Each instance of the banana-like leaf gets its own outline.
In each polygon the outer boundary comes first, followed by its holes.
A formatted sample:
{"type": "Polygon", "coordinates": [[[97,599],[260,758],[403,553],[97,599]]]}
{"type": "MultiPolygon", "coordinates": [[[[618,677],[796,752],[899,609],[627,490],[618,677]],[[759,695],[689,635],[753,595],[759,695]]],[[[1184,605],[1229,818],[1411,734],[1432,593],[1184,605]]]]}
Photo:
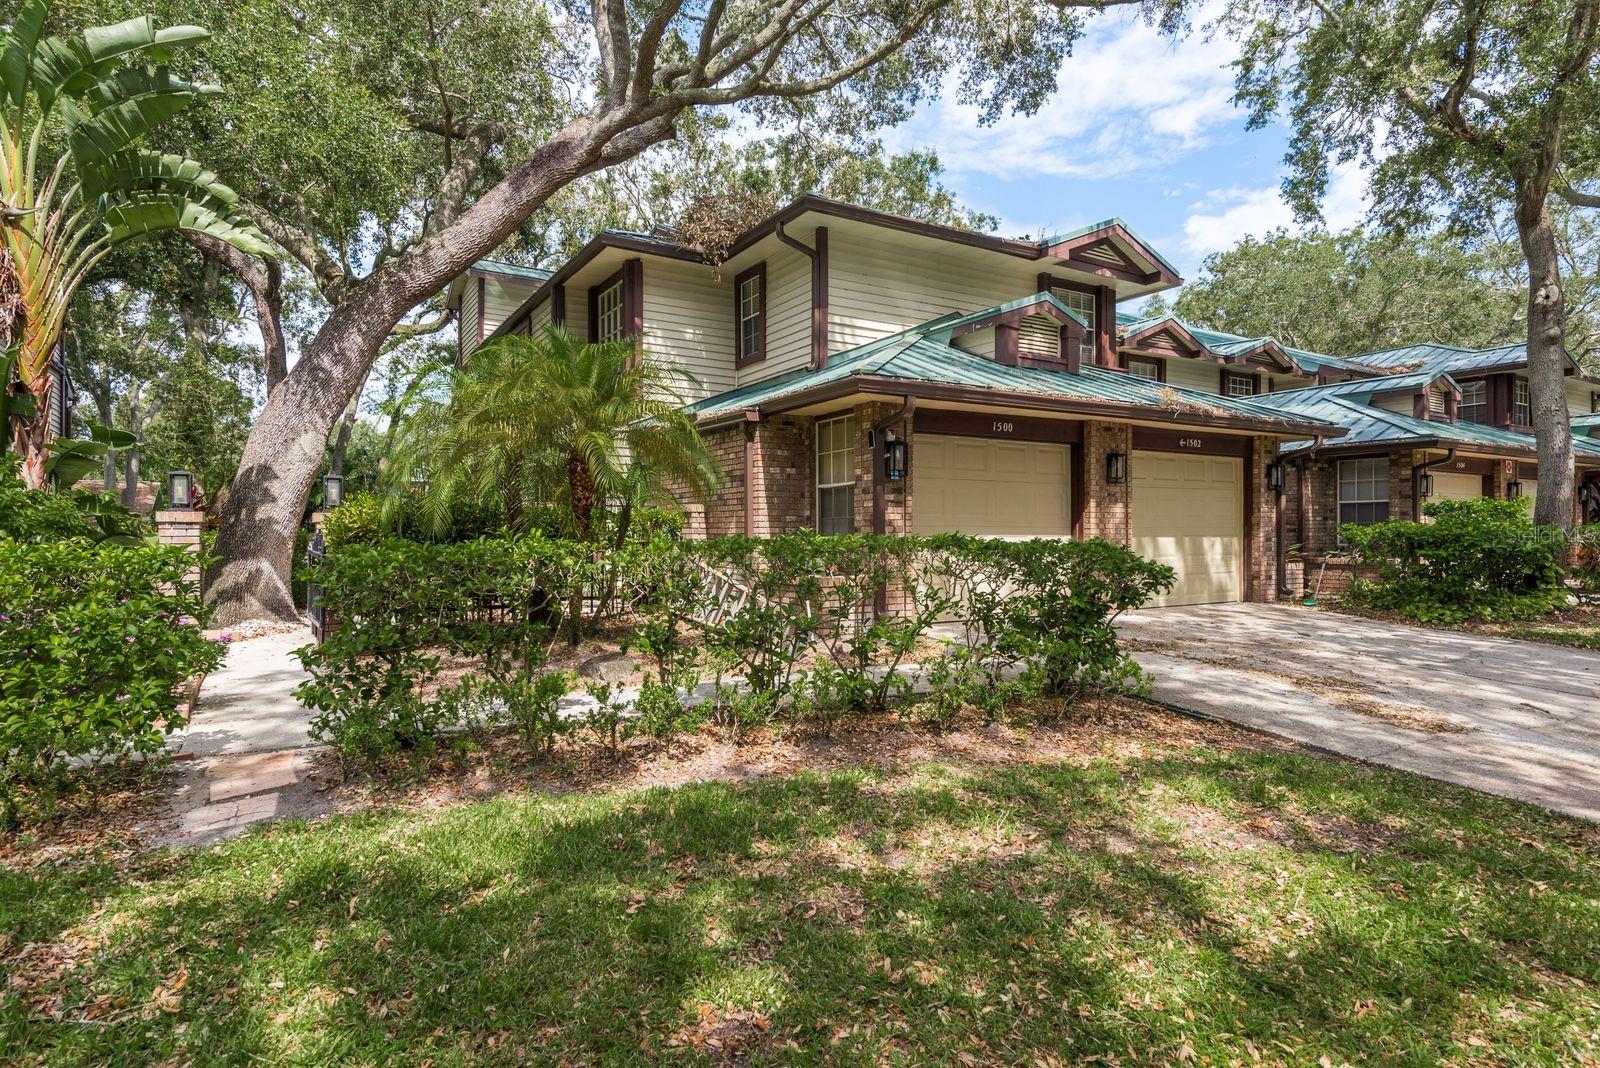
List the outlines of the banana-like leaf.
{"type": "Polygon", "coordinates": [[[132,68],[116,73],[117,88],[109,88],[105,82],[97,83],[92,93],[104,92],[99,110],[84,118],[74,113],[69,126],[69,146],[76,164],[81,169],[103,165],[113,156],[127,149],[140,138],[178,114],[204,89],[170,77],[165,68],[144,69],[132,68]]]}
{"type": "Polygon", "coordinates": [[[197,162],[178,155],[135,150],[118,154],[103,166],[88,168],[80,174],[85,197],[94,201],[104,196],[115,198],[119,193],[150,192],[176,192],[223,214],[230,213],[238,203],[238,194],[221,182],[216,174],[197,162]]]}
{"type": "Polygon", "coordinates": [[[89,423],[91,439],[95,442],[104,444],[111,450],[122,450],[130,448],[137,444],[137,437],[128,431],[120,430],[93,423],[89,423]]]}
{"type": "Polygon", "coordinates": [[[94,62],[80,41],[52,36],[40,45],[33,61],[33,75],[34,89],[42,111],[48,113],[59,95],[73,97],[82,94],[94,85],[99,75],[94,62]]]}
{"type": "Polygon", "coordinates": [[[110,449],[106,444],[92,441],[57,439],[48,443],[47,448],[52,454],[45,462],[44,470],[57,486],[70,486],[102,466],[104,456],[110,449]]]}
{"type": "Polygon", "coordinates": [[[271,255],[271,247],[255,227],[241,218],[228,217],[178,194],[161,193],[157,194],[136,194],[107,208],[102,216],[114,243],[142,235],[169,230],[188,230],[210,235],[252,255],[271,255]]]}
{"type": "Polygon", "coordinates": [[[147,49],[156,43],[157,32],[154,18],[147,14],[115,24],[89,28],[83,31],[82,39],[91,56],[96,63],[112,60],[147,49]]]}
{"type": "Polygon", "coordinates": [[[4,49],[0,53],[0,81],[7,97],[14,106],[21,107],[26,99],[33,62],[50,6],[50,0],[26,0],[5,36],[4,49]]]}
{"type": "Polygon", "coordinates": [[[194,25],[180,25],[159,30],[155,36],[155,42],[148,52],[149,57],[157,62],[165,62],[182,49],[196,45],[210,37],[208,29],[194,25]]]}

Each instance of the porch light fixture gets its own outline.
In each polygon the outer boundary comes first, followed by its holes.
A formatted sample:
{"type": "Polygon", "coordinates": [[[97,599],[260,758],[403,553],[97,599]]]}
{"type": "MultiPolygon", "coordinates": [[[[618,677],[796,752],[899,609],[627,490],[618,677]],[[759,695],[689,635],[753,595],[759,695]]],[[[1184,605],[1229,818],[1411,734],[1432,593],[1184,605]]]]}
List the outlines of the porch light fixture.
{"type": "Polygon", "coordinates": [[[1419,491],[1422,498],[1431,498],[1434,493],[1434,476],[1430,473],[1424,472],[1419,479],[1419,491]]]}
{"type": "Polygon", "coordinates": [[[323,477],[323,508],[329,511],[342,505],[342,475],[328,474],[323,477]]]}
{"type": "Polygon", "coordinates": [[[1523,495],[1523,484],[1520,479],[1513,479],[1507,483],[1506,487],[1508,499],[1520,499],[1523,495]]]}
{"type": "Polygon", "coordinates": [[[167,478],[167,491],[168,507],[174,510],[186,510],[192,508],[194,503],[194,481],[191,473],[182,469],[169,471],[167,478]]]}
{"type": "Polygon", "coordinates": [[[1126,483],[1128,476],[1128,455],[1123,452],[1109,452],[1106,457],[1106,482],[1111,485],[1120,485],[1126,483]]]}
{"type": "Polygon", "coordinates": [[[1275,461],[1267,464],[1265,470],[1267,488],[1275,492],[1284,489],[1284,464],[1280,461],[1275,461]]]}
{"type": "Polygon", "coordinates": [[[904,479],[908,465],[908,443],[886,432],[884,451],[885,477],[892,482],[904,479]]]}

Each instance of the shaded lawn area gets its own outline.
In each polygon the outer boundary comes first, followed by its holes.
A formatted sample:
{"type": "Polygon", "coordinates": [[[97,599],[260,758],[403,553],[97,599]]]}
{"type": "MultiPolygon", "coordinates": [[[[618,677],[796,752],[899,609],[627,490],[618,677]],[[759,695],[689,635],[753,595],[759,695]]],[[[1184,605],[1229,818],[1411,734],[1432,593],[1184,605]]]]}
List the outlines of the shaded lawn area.
{"type": "Polygon", "coordinates": [[[287,824],[207,850],[118,863],[76,860],[0,873],[1,1059],[58,1063],[463,1063],[907,1063],[1228,1062],[1579,1063],[1600,1051],[1600,850],[1595,827],[1418,778],[1287,751],[1210,743],[1202,731],[1168,744],[1133,742],[1112,732],[1098,757],[1010,765],[952,760],[838,770],[751,782],[546,796],[510,794],[426,813],[347,816],[314,826],[287,824]]]}
{"type": "Polygon", "coordinates": [[[1600,605],[1590,604],[1572,605],[1532,620],[1512,622],[1471,622],[1454,625],[1439,623],[1422,623],[1402,616],[1397,613],[1372,609],[1343,598],[1329,598],[1324,610],[1365,617],[1391,623],[1538,642],[1600,652],[1600,605]]]}

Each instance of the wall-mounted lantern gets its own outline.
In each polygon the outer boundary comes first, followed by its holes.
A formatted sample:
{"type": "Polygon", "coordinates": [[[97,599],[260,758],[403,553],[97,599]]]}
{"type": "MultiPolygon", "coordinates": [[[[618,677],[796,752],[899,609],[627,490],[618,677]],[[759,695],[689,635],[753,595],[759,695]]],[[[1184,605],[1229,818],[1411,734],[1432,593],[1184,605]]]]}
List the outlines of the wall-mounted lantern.
{"type": "Polygon", "coordinates": [[[1523,482],[1519,479],[1513,479],[1507,483],[1506,488],[1508,498],[1513,500],[1520,499],[1523,495],[1523,482]]]}
{"type": "Polygon", "coordinates": [[[167,476],[167,491],[168,507],[174,510],[186,510],[192,508],[194,503],[194,480],[191,473],[185,470],[171,470],[167,476]]]}
{"type": "Polygon", "coordinates": [[[1430,498],[1434,495],[1434,476],[1430,473],[1424,473],[1420,476],[1419,483],[1419,490],[1421,497],[1425,499],[1430,498]]]}
{"type": "Polygon", "coordinates": [[[891,481],[898,481],[904,479],[908,468],[908,442],[897,438],[891,431],[886,431],[884,446],[884,476],[891,481]]]}
{"type": "Polygon", "coordinates": [[[1106,482],[1111,485],[1121,485],[1127,482],[1128,474],[1128,455],[1123,452],[1109,452],[1106,457],[1106,482]]]}
{"type": "Polygon", "coordinates": [[[1284,488],[1285,475],[1284,464],[1280,461],[1274,461],[1267,464],[1265,470],[1267,488],[1275,492],[1280,491],[1284,488]]]}
{"type": "Polygon", "coordinates": [[[328,474],[323,477],[323,510],[332,510],[342,505],[342,475],[328,474]]]}

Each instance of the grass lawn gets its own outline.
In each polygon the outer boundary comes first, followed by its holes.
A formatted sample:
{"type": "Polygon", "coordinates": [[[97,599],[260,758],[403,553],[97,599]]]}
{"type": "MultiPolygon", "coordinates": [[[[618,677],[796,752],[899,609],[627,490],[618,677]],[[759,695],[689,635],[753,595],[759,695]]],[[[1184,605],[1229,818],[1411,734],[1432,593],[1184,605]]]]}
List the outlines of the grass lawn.
{"type": "Polygon", "coordinates": [[[1029,760],[961,759],[959,739],[941,745],[940,756],[724,783],[556,794],[517,792],[421,812],[345,816],[314,825],[288,824],[194,853],[18,861],[0,874],[0,1061],[67,1063],[761,1063],[1062,1064],[1098,1057],[1105,1063],[1593,1063],[1600,1050],[1600,840],[1595,827],[1444,785],[1260,744],[1239,733],[1147,711],[1120,721],[1036,732],[1029,760]]]}

